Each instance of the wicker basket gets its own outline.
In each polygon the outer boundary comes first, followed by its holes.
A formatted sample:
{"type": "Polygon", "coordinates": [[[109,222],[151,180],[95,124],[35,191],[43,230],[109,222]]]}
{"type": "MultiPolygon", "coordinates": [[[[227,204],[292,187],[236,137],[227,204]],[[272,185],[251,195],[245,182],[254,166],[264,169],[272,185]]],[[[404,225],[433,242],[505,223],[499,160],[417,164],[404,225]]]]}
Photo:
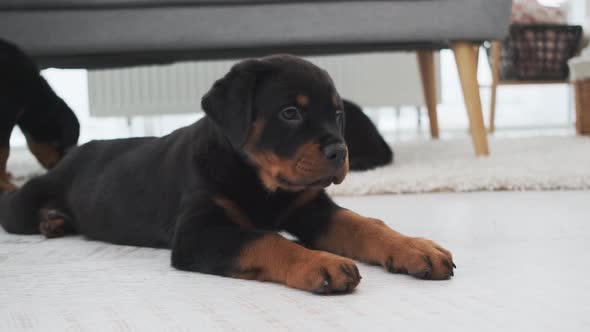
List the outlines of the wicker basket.
{"type": "Polygon", "coordinates": [[[576,107],[576,124],[577,134],[590,135],[590,78],[585,80],[578,80],[574,82],[575,89],[576,107]]]}
{"type": "MultiPolygon", "coordinates": [[[[582,33],[582,26],[558,25],[511,25],[510,34],[502,43],[502,50],[500,58],[500,80],[564,80],[568,78],[569,71],[567,61],[577,53],[582,33]]],[[[488,46],[488,54],[489,58],[491,53],[488,46]]]]}

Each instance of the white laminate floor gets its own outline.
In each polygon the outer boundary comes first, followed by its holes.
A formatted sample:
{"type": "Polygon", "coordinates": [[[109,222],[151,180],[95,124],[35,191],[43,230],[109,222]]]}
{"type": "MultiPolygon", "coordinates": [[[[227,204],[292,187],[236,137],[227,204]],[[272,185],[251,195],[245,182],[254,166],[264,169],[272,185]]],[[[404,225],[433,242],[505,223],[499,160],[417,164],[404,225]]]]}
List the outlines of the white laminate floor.
{"type": "Polygon", "coordinates": [[[38,236],[14,236],[0,231],[0,331],[210,331],[535,331],[590,331],[590,191],[572,192],[504,192],[435,194],[388,196],[342,197],[336,200],[346,207],[380,218],[406,234],[431,238],[454,252],[458,268],[454,280],[437,282],[417,280],[407,276],[388,274],[381,268],[359,264],[363,280],[353,295],[317,296],[277,285],[175,271],[169,265],[169,251],[117,246],[83,240],[79,237],[45,240],[38,236]]]}

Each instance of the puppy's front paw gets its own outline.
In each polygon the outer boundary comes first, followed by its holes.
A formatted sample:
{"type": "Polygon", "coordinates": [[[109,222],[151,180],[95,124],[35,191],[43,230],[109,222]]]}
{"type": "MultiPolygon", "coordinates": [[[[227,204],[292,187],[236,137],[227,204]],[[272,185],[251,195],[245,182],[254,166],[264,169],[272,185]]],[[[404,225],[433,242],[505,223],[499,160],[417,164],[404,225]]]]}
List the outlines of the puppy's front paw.
{"type": "Polygon", "coordinates": [[[353,291],[355,287],[359,284],[361,277],[358,269],[352,260],[332,254],[324,252],[314,252],[314,254],[293,265],[286,280],[288,286],[305,290],[319,294],[342,293],[347,293],[353,291]]]}
{"type": "Polygon", "coordinates": [[[397,242],[389,255],[383,265],[385,266],[387,270],[393,273],[406,273],[421,279],[428,279],[439,280],[448,279],[454,275],[454,270],[455,266],[451,252],[443,248],[434,242],[426,239],[420,238],[404,237],[399,241],[395,241],[397,242]]]}

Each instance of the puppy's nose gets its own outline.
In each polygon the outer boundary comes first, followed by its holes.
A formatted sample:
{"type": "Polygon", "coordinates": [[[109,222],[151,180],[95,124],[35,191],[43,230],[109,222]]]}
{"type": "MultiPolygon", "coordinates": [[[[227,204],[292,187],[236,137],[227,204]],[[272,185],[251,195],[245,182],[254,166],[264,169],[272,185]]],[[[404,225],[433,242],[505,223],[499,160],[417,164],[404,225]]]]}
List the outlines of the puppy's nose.
{"type": "Polygon", "coordinates": [[[332,164],[332,166],[337,168],[342,166],[344,164],[347,152],[346,145],[341,143],[333,143],[322,148],[322,151],[327,160],[332,164]]]}

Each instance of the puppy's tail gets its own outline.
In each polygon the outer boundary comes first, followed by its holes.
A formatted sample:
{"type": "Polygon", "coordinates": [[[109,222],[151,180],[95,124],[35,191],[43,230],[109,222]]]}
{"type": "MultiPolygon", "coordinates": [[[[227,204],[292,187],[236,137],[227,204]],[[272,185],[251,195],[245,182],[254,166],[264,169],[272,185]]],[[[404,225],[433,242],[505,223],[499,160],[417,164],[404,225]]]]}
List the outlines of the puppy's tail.
{"type": "Polygon", "coordinates": [[[47,185],[42,176],[33,179],[28,182],[20,189],[9,191],[4,190],[0,192],[0,223],[6,232],[20,234],[35,234],[39,233],[38,227],[40,222],[39,215],[39,211],[46,202],[48,196],[47,185]]]}

